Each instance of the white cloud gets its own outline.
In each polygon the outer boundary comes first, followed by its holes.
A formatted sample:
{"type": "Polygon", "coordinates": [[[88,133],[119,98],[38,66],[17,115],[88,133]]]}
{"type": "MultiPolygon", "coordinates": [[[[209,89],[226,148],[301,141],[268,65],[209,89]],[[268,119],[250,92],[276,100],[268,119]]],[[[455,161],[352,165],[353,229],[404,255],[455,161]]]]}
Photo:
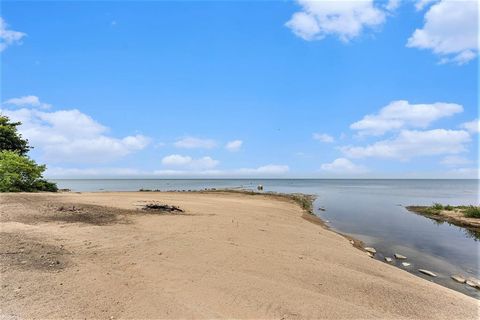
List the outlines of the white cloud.
{"type": "Polygon", "coordinates": [[[228,151],[235,152],[239,151],[241,148],[243,144],[243,141],[241,140],[235,140],[228,142],[225,147],[228,151]]]}
{"type": "Polygon", "coordinates": [[[451,156],[447,156],[442,159],[440,163],[447,166],[460,166],[469,164],[472,162],[468,159],[460,156],[453,155],[451,156]]]}
{"type": "MultiPolygon", "coordinates": [[[[372,28],[381,25],[385,20],[385,11],[381,8],[375,5],[374,0],[354,1],[319,1],[297,0],[301,7],[301,11],[294,13],[290,20],[286,24],[296,35],[306,40],[317,40],[322,39],[329,35],[335,35],[342,41],[346,42],[360,35],[365,28],[372,28]]],[[[394,5],[393,1],[390,5],[394,5]]]]}
{"type": "Polygon", "coordinates": [[[422,10],[434,2],[440,1],[438,0],[419,0],[415,3],[415,7],[417,11],[421,11],[422,10]]]}
{"type": "Polygon", "coordinates": [[[163,165],[171,167],[182,167],[190,169],[198,170],[211,169],[218,165],[219,161],[215,160],[208,156],[196,159],[189,156],[184,156],[176,154],[172,154],[163,158],[161,162],[163,165]]]}
{"type": "Polygon", "coordinates": [[[18,98],[13,98],[8,100],[4,102],[4,104],[17,106],[20,107],[36,107],[44,109],[48,109],[51,108],[51,104],[42,103],[38,97],[37,96],[29,95],[30,96],[25,96],[18,98]]]}
{"type": "Polygon", "coordinates": [[[326,143],[332,143],[336,140],[333,137],[327,134],[314,133],[313,135],[313,139],[326,143]]]}
{"type": "Polygon", "coordinates": [[[26,36],[26,34],[22,32],[11,30],[8,29],[8,25],[2,17],[0,17],[0,52],[4,51],[7,47],[13,44],[17,44],[20,43],[22,38],[26,36]]]}
{"type": "Polygon", "coordinates": [[[193,137],[186,137],[182,139],[181,139],[174,143],[174,146],[178,148],[192,149],[196,148],[209,149],[215,148],[217,144],[214,140],[208,139],[204,139],[193,137]]]}
{"type": "Polygon", "coordinates": [[[401,2],[400,0],[389,0],[385,6],[385,9],[391,12],[395,10],[400,6],[401,2]]]}
{"type": "Polygon", "coordinates": [[[429,8],[424,18],[425,22],[423,28],[417,29],[408,40],[407,47],[412,47],[422,49],[429,49],[442,58],[441,63],[453,62],[461,65],[475,58],[478,54],[478,2],[473,0],[459,1],[442,0],[429,8]]]}
{"type": "Polygon", "coordinates": [[[440,102],[431,104],[410,104],[408,101],[401,100],[394,101],[381,109],[379,113],[365,116],[362,120],[354,123],[350,126],[351,129],[359,131],[360,135],[381,135],[389,131],[398,130],[405,128],[426,128],[433,122],[441,118],[450,116],[463,111],[463,107],[457,104],[440,102]]]}
{"type": "Polygon", "coordinates": [[[463,128],[472,133],[479,133],[480,131],[480,120],[478,119],[476,119],[469,122],[466,122],[461,125],[461,128],[463,128]]]}
{"type": "Polygon", "coordinates": [[[446,154],[457,154],[466,151],[466,145],[470,140],[470,136],[468,132],[463,130],[454,130],[437,129],[425,131],[403,130],[396,138],[379,141],[366,147],[346,146],[339,149],[347,156],[353,158],[375,157],[382,158],[393,158],[405,160],[415,157],[446,154]]]}
{"type": "Polygon", "coordinates": [[[54,163],[58,162],[85,163],[91,162],[98,163],[112,161],[144,148],[149,144],[149,138],[142,135],[127,136],[122,138],[116,138],[106,135],[108,128],[95,121],[89,116],[75,109],[71,110],[62,110],[49,112],[36,109],[21,108],[13,110],[7,109],[0,109],[0,113],[4,114],[13,120],[22,122],[19,131],[30,143],[49,162],[54,163]]]}
{"type": "Polygon", "coordinates": [[[354,164],[353,162],[345,158],[338,158],[333,161],[334,162],[329,163],[325,163],[321,165],[321,170],[330,172],[335,173],[345,173],[349,174],[356,173],[362,173],[367,172],[366,168],[362,166],[354,164]]]}

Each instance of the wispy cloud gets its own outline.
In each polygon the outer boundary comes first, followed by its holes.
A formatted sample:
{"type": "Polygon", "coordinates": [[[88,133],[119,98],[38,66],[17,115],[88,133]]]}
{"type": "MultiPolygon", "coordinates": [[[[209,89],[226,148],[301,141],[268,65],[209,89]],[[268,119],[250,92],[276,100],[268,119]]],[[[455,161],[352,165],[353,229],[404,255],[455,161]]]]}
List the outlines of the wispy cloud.
{"type": "Polygon", "coordinates": [[[8,29],[8,25],[2,17],[0,17],[0,52],[4,51],[7,47],[13,44],[17,44],[21,43],[22,38],[26,37],[26,33],[12,30],[8,29]]]}
{"type": "Polygon", "coordinates": [[[197,149],[195,148],[204,149],[211,149],[216,147],[217,145],[216,141],[211,139],[205,139],[194,137],[186,137],[179,140],[174,143],[174,146],[178,148],[191,149],[197,149]]]}
{"type": "Polygon", "coordinates": [[[326,143],[331,143],[335,142],[335,138],[330,135],[323,133],[314,133],[313,135],[313,139],[316,140],[326,143]]]}
{"type": "Polygon", "coordinates": [[[243,141],[241,140],[234,140],[229,142],[225,145],[225,149],[231,152],[236,152],[240,150],[243,144],[243,141]]]}
{"type": "Polygon", "coordinates": [[[334,162],[329,163],[325,163],[321,165],[321,170],[326,171],[331,173],[344,174],[353,174],[364,173],[368,171],[364,166],[357,165],[352,162],[351,160],[344,158],[338,158],[333,161],[334,162]]]}

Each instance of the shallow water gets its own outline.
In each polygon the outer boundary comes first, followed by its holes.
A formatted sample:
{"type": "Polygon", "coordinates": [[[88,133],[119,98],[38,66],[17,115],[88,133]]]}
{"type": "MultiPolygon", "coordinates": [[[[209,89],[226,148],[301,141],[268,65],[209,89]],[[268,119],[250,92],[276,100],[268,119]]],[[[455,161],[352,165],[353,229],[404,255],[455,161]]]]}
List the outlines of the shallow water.
{"type": "Polygon", "coordinates": [[[479,256],[480,242],[470,233],[464,229],[447,223],[442,224],[407,211],[403,206],[414,205],[430,205],[435,202],[444,204],[459,205],[479,204],[479,180],[297,180],[293,179],[289,180],[231,180],[55,180],[60,188],[68,188],[74,191],[136,191],[140,189],[179,190],[198,190],[206,188],[248,188],[255,189],[257,185],[262,184],[266,191],[272,191],[289,193],[296,192],[314,194],[318,197],[315,203],[315,213],[328,222],[332,229],[352,236],[363,241],[366,245],[375,247],[377,251],[375,258],[383,261],[384,256],[393,257],[393,253],[400,253],[408,257],[406,261],[412,264],[408,267],[402,267],[401,262],[394,260],[393,264],[418,276],[480,299],[480,291],[463,284],[459,284],[450,279],[451,275],[458,274],[468,277],[480,278],[479,256]],[[431,270],[437,274],[437,279],[419,273],[418,268],[431,270]],[[320,211],[318,207],[323,207],[327,211],[320,211]]]}

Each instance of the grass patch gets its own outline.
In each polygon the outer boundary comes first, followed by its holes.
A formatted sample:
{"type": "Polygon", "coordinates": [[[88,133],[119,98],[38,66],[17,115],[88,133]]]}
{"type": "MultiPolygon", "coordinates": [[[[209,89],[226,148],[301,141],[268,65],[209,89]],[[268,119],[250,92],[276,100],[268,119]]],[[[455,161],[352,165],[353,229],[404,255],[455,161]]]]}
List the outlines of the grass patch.
{"type": "Polygon", "coordinates": [[[480,207],[470,206],[463,210],[463,212],[464,216],[470,218],[480,218],[480,207]]]}
{"type": "Polygon", "coordinates": [[[313,200],[314,200],[312,196],[301,194],[293,194],[289,196],[304,210],[310,214],[313,214],[313,200]]]}

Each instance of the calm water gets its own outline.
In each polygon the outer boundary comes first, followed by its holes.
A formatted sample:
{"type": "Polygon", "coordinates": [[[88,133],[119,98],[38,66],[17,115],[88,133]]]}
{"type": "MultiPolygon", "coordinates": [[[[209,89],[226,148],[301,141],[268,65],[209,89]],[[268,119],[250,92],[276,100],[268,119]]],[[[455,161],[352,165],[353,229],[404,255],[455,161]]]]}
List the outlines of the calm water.
{"type": "Polygon", "coordinates": [[[480,292],[465,285],[456,283],[449,278],[453,274],[459,274],[469,277],[480,278],[479,258],[480,254],[480,242],[464,229],[446,223],[440,224],[434,221],[407,211],[403,206],[412,205],[430,205],[435,202],[454,205],[479,205],[479,180],[56,180],[60,188],[68,188],[74,191],[136,191],[141,188],[165,190],[198,190],[206,188],[238,188],[255,189],[258,184],[264,185],[266,191],[272,191],[289,193],[296,192],[318,195],[315,204],[315,212],[335,230],[352,236],[363,241],[366,245],[375,247],[378,253],[375,258],[383,261],[384,256],[393,257],[394,252],[407,256],[411,266],[404,268],[398,262],[397,266],[424,278],[430,280],[480,299],[480,292]],[[418,273],[419,268],[428,269],[438,274],[438,278],[431,278],[418,273]],[[318,207],[324,207],[327,211],[319,211],[318,207]]]}

